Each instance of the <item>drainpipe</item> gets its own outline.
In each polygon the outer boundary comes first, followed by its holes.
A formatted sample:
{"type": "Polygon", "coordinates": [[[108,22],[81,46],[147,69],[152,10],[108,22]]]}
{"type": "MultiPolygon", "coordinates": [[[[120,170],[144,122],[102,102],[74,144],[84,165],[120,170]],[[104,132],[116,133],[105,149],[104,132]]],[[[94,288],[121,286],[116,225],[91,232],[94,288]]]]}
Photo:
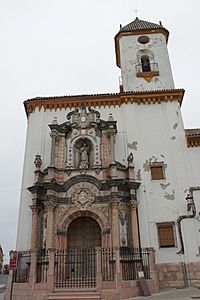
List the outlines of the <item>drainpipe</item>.
{"type": "Polygon", "coordinates": [[[184,246],[183,239],[182,235],[181,224],[180,224],[183,219],[194,218],[196,215],[196,208],[193,197],[193,190],[191,187],[189,190],[190,193],[187,195],[186,199],[188,203],[187,206],[188,212],[191,214],[187,215],[182,215],[177,219],[177,223],[179,235],[180,240],[181,248],[177,253],[178,254],[184,254],[184,246]]]}
{"type": "MultiPolygon", "coordinates": [[[[185,251],[184,250],[184,246],[182,234],[181,225],[181,221],[185,219],[192,218],[194,218],[196,215],[196,209],[193,197],[193,188],[189,188],[189,193],[186,198],[187,202],[187,209],[190,214],[188,215],[182,215],[178,217],[177,222],[178,230],[180,241],[180,245],[181,249],[177,252],[177,254],[181,254],[183,255],[185,251]]],[[[185,287],[187,287],[189,286],[188,281],[187,270],[185,262],[182,261],[181,263],[183,274],[184,283],[185,287]]]]}

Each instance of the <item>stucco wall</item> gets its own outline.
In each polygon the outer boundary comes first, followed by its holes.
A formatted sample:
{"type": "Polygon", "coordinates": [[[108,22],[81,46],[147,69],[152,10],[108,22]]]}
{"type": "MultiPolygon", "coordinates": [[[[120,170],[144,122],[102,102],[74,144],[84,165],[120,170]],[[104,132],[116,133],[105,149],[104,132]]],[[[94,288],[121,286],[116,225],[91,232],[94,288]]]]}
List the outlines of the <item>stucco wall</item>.
{"type": "Polygon", "coordinates": [[[145,44],[140,44],[138,41],[138,35],[122,36],[119,41],[120,45],[120,51],[121,73],[123,83],[124,91],[134,91],[151,90],[170,89],[174,88],[174,84],[172,74],[168,53],[165,36],[160,33],[155,34],[151,34],[147,35],[150,39],[149,43],[145,44]],[[152,81],[148,82],[143,78],[138,78],[136,75],[136,66],[140,63],[137,58],[137,52],[142,49],[147,49],[153,52],[154,58],[154,62],[158,64],[159,72],[159,76],[152,77],[152,81]]]}
{"type": "MultiPolygon", "coordinates": [[[[179,215],[187,214],[185,198],[188,192],[188,188],[192,185],[192,174],[195,179],[197,173],[193,170],[197,164],[189,162],[188,155],[188,151],[185,141],[185,135],[179,105],[177,102],[146,105],[128,104],[118,107],[108,107],[100,109],[101,118],[107,120],[110,112],[117,121],[118,134],[116,140],[116,160],[126,165],[128,153],[132,152],[134,156],[134,160],[136,175],[136,180],[141,181],[141,185],[138,192],[139,210],[139,217],[141,241],[142,248],[150,246],[156,248],[156,259],[157,263],[168,262],[179,262],[181,258],[176,253],[179,249],[179,241],[177,233],[177,248],[159,249],[156,223],[167,221],[176,221],[179,215]],[[149,168],[149,161],[156,161],[163,162],[165,166],[165,179],[152,181],[149,168]]],[[[34,163],[35,154],[41,154],[43,162],[42,169],[46,168],[50,162],[50,151],[51,145],[50,130],[48,126],[56,116],[59,124],[66,121],[67,110],[45,111],[36,109],[35,113],[30,114],[28,122],[27,137],[22,188],[17,245],[17,250],[24,250],[29,249],[30,242],[31,222],[31,211],[29,207],[31,203],[31,194],[25,189],[34,183],[34,163]]],[[[189,261],[195,261],[198,257],[196,256],[198,248],[199,230],[198,222],[195,218],[194,220],[187,220],[183,222],[183,237],[186,242],[187,246],[193,244],[193,250],[186,250],[185,258],[189,261]],[[191,229],[193,233],[191,236],[191,229]]],[[[199,154],[195,152],[195,160],[199,154]]],[[[195,180],[193,184],[198,184],[195,180]]]]}

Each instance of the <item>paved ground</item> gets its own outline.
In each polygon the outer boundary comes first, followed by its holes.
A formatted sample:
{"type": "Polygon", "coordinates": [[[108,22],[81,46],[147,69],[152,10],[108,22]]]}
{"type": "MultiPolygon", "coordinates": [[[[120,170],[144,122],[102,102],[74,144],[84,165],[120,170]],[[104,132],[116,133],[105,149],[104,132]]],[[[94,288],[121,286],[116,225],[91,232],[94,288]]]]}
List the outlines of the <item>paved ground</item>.
{"type": "Polygon", "coordinates": [[[153,296],[145,297],[140,297],[126,299],[129,300],[169,300],[187,300],[196,299],[200,299],[200,289],[189,287],[191,288],[181,289],[166,289],[162,290],[159,294],[154,294],[153,296]]]}
{"type": "Polygon", "coordinates": [[[8,276],[0,274],[0,300],[3,300],[4,298],[4,294],[8,278],[8,276]]]}

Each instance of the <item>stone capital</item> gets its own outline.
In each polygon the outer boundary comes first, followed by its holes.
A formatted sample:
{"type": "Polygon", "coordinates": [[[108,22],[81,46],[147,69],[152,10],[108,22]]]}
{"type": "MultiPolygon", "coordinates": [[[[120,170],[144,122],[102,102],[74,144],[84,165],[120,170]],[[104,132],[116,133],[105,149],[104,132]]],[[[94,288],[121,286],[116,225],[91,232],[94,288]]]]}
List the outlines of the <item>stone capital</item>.
{"type": "Polygon", "coordinates": [[[56,208],[56,204],[52,201],[46,201],[44,204],[44,208],[48,211],[52,211],[56,208]]]}
{"type": "Polygon", "coordinates": [[[33,213],[38,213],[38,212],[40,208],[37,204],[34,203],[28,207],[32,208],[31,209],[33,213]]]}
{"type": "Polygon", "coordinates": [[[111,204],[112,208],[119,208],[120,200],[118,198],[114,198],[113,200],[112,198],[111,204]]]}
{"type": "Polygon", "coordinates": [[[138,207],[138,203],[137,200],[132,200],[131,199],[130,204],[131,209],[136,209],[138,207]]]}

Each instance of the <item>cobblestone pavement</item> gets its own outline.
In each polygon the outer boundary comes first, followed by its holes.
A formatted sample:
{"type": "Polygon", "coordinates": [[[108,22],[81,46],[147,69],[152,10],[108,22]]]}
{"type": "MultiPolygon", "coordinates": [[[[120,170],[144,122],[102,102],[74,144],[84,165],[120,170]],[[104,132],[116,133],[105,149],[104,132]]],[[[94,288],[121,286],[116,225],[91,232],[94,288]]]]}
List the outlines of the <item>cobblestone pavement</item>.
{"type": "Polygon", "coordinates": [[[191,288],[179,289],[163,289],[159,294],[155,294],[151,296],[147,297],[138,297],[126,299],[129,300],[169,300],[185,300],[200,299],[200,289],[189,287],[191,288]]]}

